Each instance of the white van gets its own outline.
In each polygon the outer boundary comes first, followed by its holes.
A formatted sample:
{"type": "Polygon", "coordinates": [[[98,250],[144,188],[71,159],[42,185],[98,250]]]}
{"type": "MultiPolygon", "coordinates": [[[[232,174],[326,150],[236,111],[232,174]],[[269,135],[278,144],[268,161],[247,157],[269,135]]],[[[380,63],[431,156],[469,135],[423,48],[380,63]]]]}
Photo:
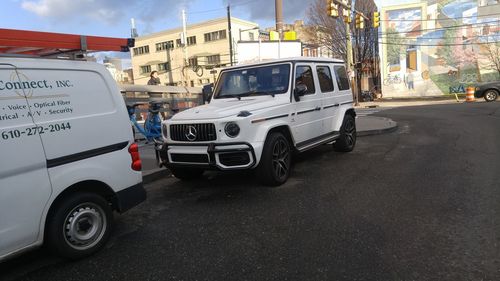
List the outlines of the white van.
{"type": "Polygon", "coordinates": [[[113,211],[123,212],[145,200],[146,194],[142,185],[141,164],[137,146],[134,142],[131,127],[123,98],[109,72],[101,65],[89,62],[51,59],[0,57],[0,260],[34,247],[45,244],[59,255],[71,258],[78,258],[91,254],[103,246],[109,237],[112,227],[113,211]]]}

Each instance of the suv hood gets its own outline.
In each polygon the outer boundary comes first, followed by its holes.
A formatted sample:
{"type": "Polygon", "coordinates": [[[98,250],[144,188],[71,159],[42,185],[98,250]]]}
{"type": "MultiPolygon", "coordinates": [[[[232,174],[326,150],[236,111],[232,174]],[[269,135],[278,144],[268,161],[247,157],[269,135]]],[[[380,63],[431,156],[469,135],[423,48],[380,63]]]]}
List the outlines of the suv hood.
{"type": "Polygon", "coordinates": [[[255,111],[278,106],[287,103],[283,99],[280,101],[276,98],[269,96],[261,97],[243,98],[239,100],[233,98],[216,100],[208,104],[196,107],[177,113],[171,119],[172,121],[195,120],[218,119],[233,116],[237,116],[239,112],[244,111],[254,112],[255,111]]]}

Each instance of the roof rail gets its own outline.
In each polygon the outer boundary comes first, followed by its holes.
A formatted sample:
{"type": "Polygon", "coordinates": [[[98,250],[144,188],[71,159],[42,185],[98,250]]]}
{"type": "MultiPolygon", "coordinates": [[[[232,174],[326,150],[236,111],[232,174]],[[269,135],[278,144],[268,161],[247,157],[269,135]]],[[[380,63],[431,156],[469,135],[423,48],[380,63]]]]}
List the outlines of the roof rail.
{"type": "Polygon", "coordinates": [[[83,58],[85,53],[103,51],[109,51],[128,52],[134,45],[136,41],[132,38],[118,38],[80,35],[22,30],[4,29],[0,29],[0,55],[26,56],[45,57],[53,57],[63,55],[83,58]]]}

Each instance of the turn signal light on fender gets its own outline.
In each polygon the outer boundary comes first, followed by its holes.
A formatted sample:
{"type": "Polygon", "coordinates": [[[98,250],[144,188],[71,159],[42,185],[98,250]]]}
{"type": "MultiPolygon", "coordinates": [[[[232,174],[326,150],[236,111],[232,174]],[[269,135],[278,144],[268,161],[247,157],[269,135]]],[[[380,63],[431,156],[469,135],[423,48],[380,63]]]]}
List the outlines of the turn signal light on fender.
{"type": "Polygon", "coordinates": [[[128,151],[130,153],[132,161],[131,168],[135,171],[141,171],[142,169],[142,163],[140,157],[139,151],[137,143],[133,143],[129,146],[128,151]]]}

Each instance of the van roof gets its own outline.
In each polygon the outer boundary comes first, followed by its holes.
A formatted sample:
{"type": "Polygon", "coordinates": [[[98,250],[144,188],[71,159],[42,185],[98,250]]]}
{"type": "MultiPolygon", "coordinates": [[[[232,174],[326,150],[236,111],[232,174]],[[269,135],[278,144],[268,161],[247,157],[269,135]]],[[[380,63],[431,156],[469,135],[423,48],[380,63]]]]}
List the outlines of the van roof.
{"type": "Polygon", "coordinates": [[[247,66],[263,65],[268,64],[274,63],[291,62],[310,62],[331,63],[339,63],[343,64],[345,62],[342,60],[330,58],[310,57],[290,57],[292,58],[275,59],[263,60],[259,62],[250,62],[224,68],[224,70],[229,69],[239,68],[247,66]]]}

